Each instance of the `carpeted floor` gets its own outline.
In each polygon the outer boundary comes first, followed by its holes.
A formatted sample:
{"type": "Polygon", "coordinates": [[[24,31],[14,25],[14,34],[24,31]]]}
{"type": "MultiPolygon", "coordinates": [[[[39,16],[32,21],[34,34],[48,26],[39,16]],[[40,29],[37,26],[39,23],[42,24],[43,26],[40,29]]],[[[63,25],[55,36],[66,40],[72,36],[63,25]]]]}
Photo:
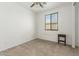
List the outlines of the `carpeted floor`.
{"type": "Polygon", "coordinates": [[[69,46],[65,46],[61,44],[57,45],[59,44],[52,42],[44,40],[38,39],[34,39],[36,40],[33,40],[23,44],[10,49],[8,49],[4,51],[0,52],[1,55],[10,56],[75,56],[79,55],[78,51],[79,53],[78,49],[79,51],[79,49],[76,48],[74,49],[69,46]]]}

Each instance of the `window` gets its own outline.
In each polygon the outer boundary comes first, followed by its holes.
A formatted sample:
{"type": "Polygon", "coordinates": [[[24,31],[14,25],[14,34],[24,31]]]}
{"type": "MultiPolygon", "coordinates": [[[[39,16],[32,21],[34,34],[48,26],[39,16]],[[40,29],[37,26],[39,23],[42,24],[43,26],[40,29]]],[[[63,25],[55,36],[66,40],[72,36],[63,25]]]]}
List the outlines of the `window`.
{"type": "Polygon", "coordinates": [[[50,14],[49,14],[45,16],[45,30],[56,31],[58,31],[58,12],[50,14]]]}

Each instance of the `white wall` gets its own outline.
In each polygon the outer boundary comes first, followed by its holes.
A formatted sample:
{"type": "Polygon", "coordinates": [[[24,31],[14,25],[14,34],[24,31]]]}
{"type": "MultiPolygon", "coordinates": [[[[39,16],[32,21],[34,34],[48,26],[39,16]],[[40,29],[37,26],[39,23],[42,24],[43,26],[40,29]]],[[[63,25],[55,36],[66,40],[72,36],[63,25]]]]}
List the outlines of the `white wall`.
{"type": "Polygon", "coordinates": [[[75,32],[76,28],[75,30],[75,24],[76,26],[75,21],[76,23],[75,18],[75,5],[74,7],[75,3],[73,1],[72,3],[72,7],[71,5],[72,8],[71,12],[72,10],[72,42],[71,40],[72,44],[72,46],[74,49],[76,44],[75,43],[76,36],[74,35],[76,35],[75,32]]]}
{"type": "Polygon", "coordinates": [[[78,3],[78,48],[79,46],[79,1],[78,3]]]}
{"type": "Polygon", "coordinates": [[[15,3],[5,3],[7,2],[3,3],[1,1],[0,6],[0,51],[4,50],[8,48],[10,48],[23,43],[31,40],[34,39],[34,16],[33,12],[32,12],[29,10],[22,7],[15,3]]]}
{"type": "Polygon", "coordinates": [[[77,47],[78,45],[78,4],[76,3],[74,7],[75,7],[75,37],[76,41],[75,39],[76,43],[75,41],[77,47]]]}
{"type": "Polygon", "coordinates": [[[79,3],[77,2],[76,1],[75,8],[75,34],[76,38],[75,36],[76,42],[76,46],[78,46],[79,48],[79,3]]]}
{"type": "Polygon", "coordinates": [[[65,5],[58,8],[53,9],[43,12],[38,13],[37,18],[37,23],[38,21],[37,25],[38,23],[37,28],[37,38],[39,38],[51,41],[57,42],[58,38],[57,40],[57,34],[60,33],[65,33],[67,36],[67,44],[70,44],[71,46],[72,42],[72,29],[75,27],[72,27],[73,22],[71,21],[73,21],[72,18],[72,4],[68,5],[65,5]],[[47,31],[43,30],[45,29],[45,16],[46,14],[55,13],[53,12],[58,12],[58,31],[47,31]]]}

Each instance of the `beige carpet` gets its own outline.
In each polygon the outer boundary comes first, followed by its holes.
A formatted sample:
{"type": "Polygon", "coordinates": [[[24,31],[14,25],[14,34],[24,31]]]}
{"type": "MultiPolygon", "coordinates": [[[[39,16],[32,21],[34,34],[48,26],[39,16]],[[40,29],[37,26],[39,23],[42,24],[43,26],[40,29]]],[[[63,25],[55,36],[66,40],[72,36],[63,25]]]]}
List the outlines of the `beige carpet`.
{"type": "Polygon", "coordinates": [[[57,45],[59,44],[52,42],[39,39],[34,39],[36,40],[33,40],[18,46],[10,49],[8,49],[5,51],[0,52],[0,54],[7,56],[74,56],[79,55],[79,53],[77,52],[79,52],[77,48],[74,49],[69,46],[65,46],[61,44],[57,45]]]}

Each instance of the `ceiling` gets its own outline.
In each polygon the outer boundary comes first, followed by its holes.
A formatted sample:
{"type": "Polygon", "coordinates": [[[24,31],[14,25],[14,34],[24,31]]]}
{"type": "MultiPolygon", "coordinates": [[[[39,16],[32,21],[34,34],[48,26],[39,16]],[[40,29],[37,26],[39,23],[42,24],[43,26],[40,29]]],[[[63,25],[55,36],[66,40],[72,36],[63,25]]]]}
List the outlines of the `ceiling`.
{"type": "Polygon", "coordinates": [[[33,2],[19,2],[17,3],[24,7],[30,9],[35,12],[38,12],[48,10],[52,8],[53,8],[65,5],[71,4],[71,2],[47,2],[47,5],[44,5],[44,8],[42,8],[39,6],[35,6],[31,8],[30,6],[31,6],[33,2]]]}

